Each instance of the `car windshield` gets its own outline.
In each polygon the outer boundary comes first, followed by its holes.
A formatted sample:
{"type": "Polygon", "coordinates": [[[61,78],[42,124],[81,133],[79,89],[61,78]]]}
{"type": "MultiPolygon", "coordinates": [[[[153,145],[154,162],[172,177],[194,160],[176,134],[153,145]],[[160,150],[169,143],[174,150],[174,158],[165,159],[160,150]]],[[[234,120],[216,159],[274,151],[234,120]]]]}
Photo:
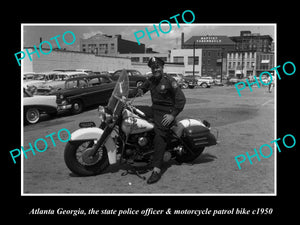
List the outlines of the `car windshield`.
{"type": "Polygon", "coordinates": [[[115,112],[119,104],[120,100],[124,99],[124,97],[127,98],[129,93],[129,79],[126,70],[123,70],[120,75],[110,98],[107,106],[110,111],[115,112]]]}
{"type": "Polygon", "coordinates": [[[143,75],[138,71],[133,70],[131,71],[130,71],[132,75],[143,75]]]}

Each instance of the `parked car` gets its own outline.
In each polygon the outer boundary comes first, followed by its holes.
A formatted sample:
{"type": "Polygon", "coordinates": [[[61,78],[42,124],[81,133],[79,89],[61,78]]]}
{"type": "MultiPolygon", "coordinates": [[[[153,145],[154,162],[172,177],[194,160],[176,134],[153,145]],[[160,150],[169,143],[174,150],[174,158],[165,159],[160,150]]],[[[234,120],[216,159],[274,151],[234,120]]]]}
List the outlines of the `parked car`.
{"type": "Polygon", "coordinates": [[[202,87],[204,88],[208,88],[212,86],[214,82],[213,78],[208,76],[207,77],[201,76],[201,77],[197,79],[197,84],[202,87]]]}
{"type": "Polygon", "coordinates": [[[40,85],[50,80],[52,80],[56,78],[60,72],[56,71],[50,71],[48,72],[42,72],[33,74],[33,78],[32,76],[31,79],[25,79],[25,81],[23,77],[23,87],[26,88],[26,89],[35,87],[36,88],[40,85]]]}
{"type": "Polygon", "coordinates": [[[188,85],[190,88],[194,88],[196,86],[200,86],[204,88],[207,88],[213,85],[213,81],[212,77],[203,77],[198,75],[192,76],[194,75],[186,75],[185,77],[184,75],[184,80],[188,85]]]}
{"type": "Polygon", "coordinates": [[[77,72],[84,72],[88,74],[89,75],[95,75],[91,69],[76,69],[77,72]]]}
{"type": "MultiPolygon", "coordinates": [[[[127,73],[129,78],[129,84],[130,88],[134,88],[140,86],[146,80],[146,76],[143,76],[139,71],[131,69],[126,70],[127,73]]],[[[111,77],[113,79],[111,80],[117,81],[120,75],[123,70],[118,70],[114,72],[111,77]]]]}
{"type": "Polygon", "coordinates": [[[240,79],[239,79],[235,77],[231,77],[233,78],[229,78],[227,82],[227,85],[233,85],[239,82],[240,79]]]}
{"type": "Polygon", "coordinates": [[[36,88],[35,94],[40,95],[47,95],[51,94],[56,91],[64,88],[65,86],[65,81],[71,78],[83,76],[87,76],[88,74],[85,72],[75,71],[69,72],[61,72],[53,76],[53,80],[48,80],[43,83],[38,85],[36,88]]]}
{"type": "Polygon", "coordinates": [[[90,75],[83,77],[77,77],[69,79],[65,82],[65,88],[61,90],[56,93],[57,98],[58,110],[70,110],[73,114],[77,114],[82,112],[84,108],[89,106],[96,105],[106,105],[111,95],[114,88],[115,84],[108,76],[104,75],[90,75]]]}
{"type": "MultiPolygon", "coordinates": [[[[254,82],[255,81],[251,79],[251,80],[247,78],[239,78],[234,77],[230,78],[227,82],[227,85],[234,85],[240,82],[244,82],[246,86],[248,85],[247,80],[248,79],[250,83],[254,82]]],[[[240,84],[238,85],[242,85],[244,84],[240,84]]]]}
{"type": "Polygon", "coordinates": [[[214,85],[217,86],[224,86],[224,85],[221,81],[221,79],[217,79],[219,78],[215,79],[214,80],[214,85]]]}
{"type": "Polygon", "coordinates": [[[27,82],[33,80],[36,74],[35,72],[25,72],[23,75],[23,82],[27,82]]]}
{"type": "Polygon", "coordinates": [[[24,122],[28,124],[34,124],[38,122],[42,113],[46,113],[50,115],[54,115],[57,113],[57,109],[56,96],[34,96],[28,91],[24,88],[23,89],[23,100],[24,118],[24,122]]]}
{"type": "Polygon", "coordinates": [[[189,88],[195,88],[193,87],[197,86],[197,80],[201,77],[197,75],[194,76],[192,75],[187,75],[183,77],[184,82],[188,85],[189,88]]]}

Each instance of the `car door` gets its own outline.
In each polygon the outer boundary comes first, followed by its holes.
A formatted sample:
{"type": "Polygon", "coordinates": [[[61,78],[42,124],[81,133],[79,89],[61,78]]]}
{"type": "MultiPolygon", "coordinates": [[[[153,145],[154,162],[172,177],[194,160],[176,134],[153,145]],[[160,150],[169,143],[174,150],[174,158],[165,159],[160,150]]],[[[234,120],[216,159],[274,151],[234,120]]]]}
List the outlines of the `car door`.
{"type": "Polygon", "coordinates": [[[113,84],[108,80],[102,77],[96,77],[98,78],[94,78],[89,81],[89,98],[88,100],[90,105],[100,104],[102,105],[106,105],[110,97],[114,87],[114,84],[113,84]]]}
{"type": "Polygon", "coordinates": [[[86,83],[84,84],[82,81],[82,85],[78,84],[80,89],[82,89],[81,98],[83,99],[85,107],[86,106],[94,105],[97,100],[98,96],[97,94],[99,87],[99,79],[97,78],[92,78],[88,80],[83,79],[86,83]]]}
{"type": "Polygon", "coordinates": [[[114,88],[115,84],[116,83],[110,82],[112,81],[105,77],[101,77],[100,79],[101,83],[101,89],[99,90],[99,94],[101,97],[97,99],[97,104],[104,105],[106,105],[107,104],[110,97],[114,88]]]}

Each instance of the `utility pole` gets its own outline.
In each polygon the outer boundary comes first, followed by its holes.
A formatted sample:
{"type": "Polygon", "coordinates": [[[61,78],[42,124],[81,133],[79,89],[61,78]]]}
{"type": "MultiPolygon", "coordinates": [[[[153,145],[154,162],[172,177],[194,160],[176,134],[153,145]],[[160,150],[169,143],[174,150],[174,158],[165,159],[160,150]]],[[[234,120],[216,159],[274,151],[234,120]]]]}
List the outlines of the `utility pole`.
{"type": "Polygon", "coordinates": [[[195,42],[194,40],[193,47],[193,82],[195,82],[195,42]]]}
{"type": "Polygon", "coordinates": [[[220,81],[222,84],[223,67],[223,52],[224,48],[221,48],[221,77],[220,81]]]}

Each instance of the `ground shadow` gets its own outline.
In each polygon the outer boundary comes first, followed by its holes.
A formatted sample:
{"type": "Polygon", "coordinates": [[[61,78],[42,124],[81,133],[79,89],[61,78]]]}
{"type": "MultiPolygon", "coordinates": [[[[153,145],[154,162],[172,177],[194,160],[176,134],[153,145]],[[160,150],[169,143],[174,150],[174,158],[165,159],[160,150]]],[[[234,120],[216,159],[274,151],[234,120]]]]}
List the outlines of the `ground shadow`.
{"type": "MultiPolygon", "coordinates": [[[[132,175],[140,175],[143,179],[142,175],[152,170],[152,166],[148,164],[144,166],[133,166],[129,164],[125,163],[117,163],[107,167],[101,174],[116,173],[122,171],[121,176],[124,176],[129,174],[132,175]]],[[[210,162],[217,158],[217,157],[209,153],[202,153],[200,156],[193,161],[188,163],[180,163],[178,162],[174,159],[169,160],[168,162],[164,162],[161,171],[163,175],[168,169],[174,165],[180,166],[180,165],[184,164],[188,165],[192,165],[206,163],[210,162]]],[[[75,174],[71,172],[69,175],[71,176],[69,177],[82,177],[79,175],[75,174]]]]}

